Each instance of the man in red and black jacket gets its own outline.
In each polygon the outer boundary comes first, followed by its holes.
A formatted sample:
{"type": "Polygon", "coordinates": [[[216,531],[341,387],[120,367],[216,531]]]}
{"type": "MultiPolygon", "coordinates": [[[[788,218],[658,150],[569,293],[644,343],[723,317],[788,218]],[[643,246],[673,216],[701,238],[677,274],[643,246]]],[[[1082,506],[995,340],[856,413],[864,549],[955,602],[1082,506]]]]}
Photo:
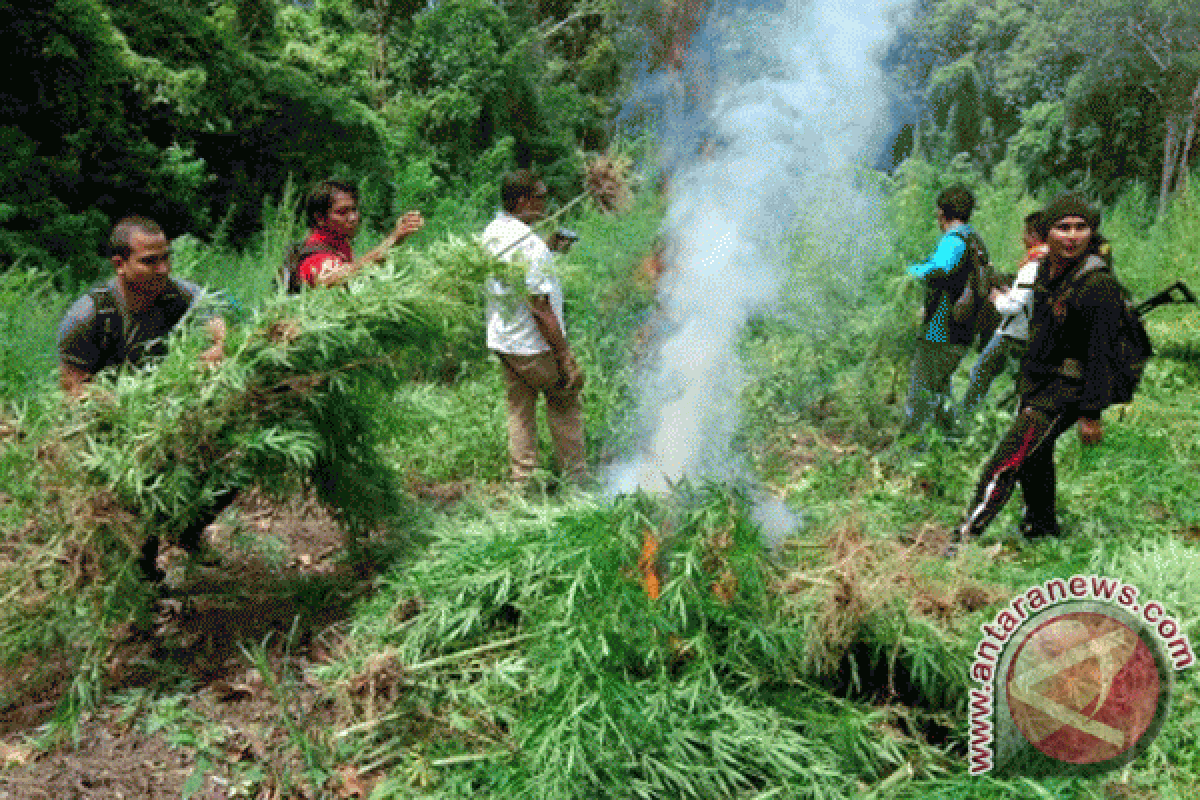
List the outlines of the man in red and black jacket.
{"type": "Polygon", "coordinates": [[[1100,214],[1078,195],[1062,195],[1048,206],[1041,224],[1048,251],[1036,277],[1029,330],[1029,349],[1023,360],[1018,385],[1021,395],[1019,414],[984,469],[962,530],[964,537],[981,533],[1007,502],[1016,481],[1021,485],[1026,509],[1020,532],[1031,538],[1060,533],[1056,518],[1054,448],[1058,438],[1078,420],[1084,444],[1096,444],[1103,435],[1101,412],[1114,402],[1115,345],[1122,316],[1123,293],[1107,262],[1099,253],[1104,241],[1098,232],[1100,214]]]}
{"type": "Polygon", "coordinates": [[[306,213],[311,230],[302,247],[301,259],[296,268],[298,279],[310,287],[329,287],[343,284],[365,266],[383,261],[390,249],[419,230],[425,222],[418,211],[409,211],[398,219],[393,229],[378,246],[356,260],[351,244],[361,222],[358,204],[358,188],[351,183],[332,180],[326,180],[317,185],[307,198],[306,213]]]}

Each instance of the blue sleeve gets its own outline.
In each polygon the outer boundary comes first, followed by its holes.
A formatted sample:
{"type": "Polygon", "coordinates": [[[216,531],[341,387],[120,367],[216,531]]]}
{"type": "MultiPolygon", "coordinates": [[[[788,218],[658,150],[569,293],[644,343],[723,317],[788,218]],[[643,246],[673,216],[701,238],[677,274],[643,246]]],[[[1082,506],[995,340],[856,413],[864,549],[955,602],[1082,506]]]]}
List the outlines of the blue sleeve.
{"type": "Polygon", "coordinates": [[[966,249],[966,243],[963,237],[954,233],[945,233],[941,239],[933,255],[923,263],[911,265],[907,270],[907,274],[915,278],[924,280],[932,272],[938,271],[948,275],[959,262],[966,249]]]}

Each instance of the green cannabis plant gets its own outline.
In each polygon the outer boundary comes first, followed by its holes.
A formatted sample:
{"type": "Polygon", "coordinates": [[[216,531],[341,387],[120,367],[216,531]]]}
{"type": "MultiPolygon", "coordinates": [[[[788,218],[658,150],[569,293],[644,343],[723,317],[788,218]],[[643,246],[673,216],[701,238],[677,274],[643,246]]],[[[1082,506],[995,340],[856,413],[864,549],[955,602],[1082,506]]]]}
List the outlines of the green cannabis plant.
{"type": "MultiPolygon", "coordinates": [[[[812,602],[800,602],[792,568],[777,562],[763,546],[744,497],[723,487],[684,488],[670,499],[642,495],[603,502],[584,498],[556,511],[518,510],[483,521],[455,520],[438,529],[427,557],[390,577],[379,593],[395,605],[368,610],[350,636],[345,658],[322,673],[352,717],[366,718],[337,735],[355,744],[363,768],[403,770],[419,758],[447,782],[443,796],[600,797],[855,797],[860,785],[889,775],[918,753],[937,762],[942,757],[913,738],[880,735],[889,715],[834,696],[808,654],[822,634],[818,604],[827,598],[821,585],[807,586],[812,602]]],[[[916,671],[938,663],[938,677],[917,675],[928,714],[955,707],[967,674],[958,647],[912,611],[890,604],[855,632],[888,658],[916,671]]]]}
{"type": "Polygon", "coordinates": [[[66,400],[46,413],[38,432],[24,431],[20,442],[5,448],[6,467],[29,483],[29,492],[14,493],[22,523],[6,526],[6,558],[0,562],[0,592],[11,600],[0,614],[0,633],[9,663],[52,648],[85,653],[93,667],[104,654],[107,631],[136,615],[145,600],[133,559],[149,536],[187,543],[237,491],[253,488],[279,498],[310,487],[344,527],[352,541],[402,511],[405,494],[395,470],[379,447],[387,438],[387,398],[407,380],[408,367],[430,350],[474,337],[481,315],[463,274],[480,251],[459,243],[394,261],[357,279],[345,290],[271,296],[228,336],[224,361],[214,368],[202,367],[197,356],[209,343],[202,326],[191,322],[222,310],[196,307],[172,333],[168,354],[154,365],[99,374],[80,400],[66,400]]]}

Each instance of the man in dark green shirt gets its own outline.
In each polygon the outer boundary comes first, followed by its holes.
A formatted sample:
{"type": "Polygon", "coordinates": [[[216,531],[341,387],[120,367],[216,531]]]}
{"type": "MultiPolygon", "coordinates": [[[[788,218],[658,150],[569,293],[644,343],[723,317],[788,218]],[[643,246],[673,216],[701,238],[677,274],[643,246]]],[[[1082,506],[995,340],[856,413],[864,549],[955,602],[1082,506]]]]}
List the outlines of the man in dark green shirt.
{"type": "MultiPolygon", "coordinates": [[[[198,285],[170,276],[170,256],[168,239],[156,222],[143,217],[128,217],[118,222],[110,236],[109,251],[115,274],[108,282],[91,290],[71,305],[59,326],[60,384],[67,393],[79,394],[94,374],[107,367],[141,363],[148,357],[165,354],[165,338],[203,292],[198,285]]],[[[225,328],[222,318],[214,317],[206,323],[214,345],[201,356],[208,363],[217,363],[223,355],[225,328]]]]}

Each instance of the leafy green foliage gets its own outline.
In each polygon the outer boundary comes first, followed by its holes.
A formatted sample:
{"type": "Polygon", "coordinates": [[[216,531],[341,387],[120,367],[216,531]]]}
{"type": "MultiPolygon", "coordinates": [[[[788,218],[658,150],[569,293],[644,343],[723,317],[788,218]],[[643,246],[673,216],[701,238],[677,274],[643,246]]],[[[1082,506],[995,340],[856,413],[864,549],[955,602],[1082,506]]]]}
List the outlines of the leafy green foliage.
{"type": "Polygon", "coordinates": [[[304,186],[330,175],[360,180],[367,221],[378,226],[401,209],[422,208],[438,230],[476,221],[494,206],[500,175],[519,164],[540,167],[550,184],[569,198],[581,176],[580,146],[601,149],[607,144],[606,122],[618,111],[619,57],[612,35],[621,30],[620,12],[610,5],[539,9],[465,0],[428,6],[408,0],[324,0],[306,5],[260,0],[168,3],[161,0],[57,0],[45,5],[0,3],[11,79],[0,92],[7,116],[0,130],[0,265],[18,263],[57,273],[59,286],[73,289],[105,272],[97,255],[108,228],[118,217],[138,212],[159,219],[170,234],[219,235],[241,248],[260,227],[264,204],[294,182],[304,186]]]}
{"type": "MultiPolygon", "coordinates": [[[[169,161],[165,147],[146,138],[145,119],[139,116],[123,38],[114,29],[103,4],[92,0],[66,0],[38,5],[0,3],[9,73],[12,77],[0,91],[0,104],[10,113],[0,131],[0,191],[6,200],[0,215],[0,261],[11,263],[19,259],[49,271],[71,270],[73,280],[89,280],[99,272],[97,249],[109,223],[105,214],[137,202],[156,203],[169,198],[191,206],[200,198],[186,180],[187,158],[169,161]]],[[[191,223],[203,221],[200,216],[184,218],[191,223]]]]}
{"type": "MultiPolygon", "coordinates": [[[[805,683],[804,651],[811,632],[800,609],[779,602],[758,536],[738,498],[716,490],[686,491],[662,506],[645,497],[621,499],[608,507],[579,503],[551,515],[512,515],[504,527],[453,522],[438,530],[428,558],[390,577],[385,592],[400,605],[386,617],[420,609],[400,624],[356,631],[354,654],[343,667],[330,669],[326,678],[337,681],[345,666],[391,658],[405,665],[408,692],[390,719],[404,720],[410,707],[428,708],[437,726],[425,738],[449,764],[463,748],[499,753],[473,775],[477,792],[538,797],[591,797],[620,785],[636,797],[734,797],[774,789],[796,797],[847,797],[853,793],[856,781],[888,773],[904,760],[910,745],[873,736],[871,714],[836,702],[805,683]],[[637,552],[647,533],[661,539],[662,595],[651,601],[640,581],[637,552]]],[[[388,724],[371,732],[370,740],[404,735],[388,724]]],[[[402,763],[404,753],[393,748],[387,763],[402,763]]]]}
{"type": "Polygon", "coordinates": [[[948,154],[963,152],[974,152],[980,143],[985,119],[983,104],[981,80],[978,69],[969,55],[936,71],[931,77],[927,92],[934,123],[949,138],[946,145],[948,154]]]}
{"type": "Polygon", "coordinates": [[[1196,88],[1200,73],[1195,51],[1200,22],[1193,9],[1177,0],[1147,3],[1107,0],[1082,7],[1061,2],[972,4],[954,0],[929,0],[903,24],[892,53],[903,79],[914,93],[926,96],[928,112],[921,139],[923,154],[944,161],[964,152],[985,172],[1008,158],[1020,165],[1031,189],[1079,188],[1112,202],[1134,178],[1158,185],[1160,209],[1194,161],[1188,143],[1195,140],[1196,88]]]}
{"type": "MultiPolygon", "coordinates": [[[[280,492],[350,465],[362,473],[346,484],[374,499],[342,519],[361,527],[403,500],[400,484],[472,482],[467,499],[445,513],[428,511],[428,547],[413,564],[394,565],[357,610],[332,661],[319,670],[341,714],[335,732],[307,730],[299,716],[283,722],[315,782],[339,762],[381,777],[376,797],[541,796],[1098,798],[1130,790],[1184,798],[1195,793],[1195,674],[1180,676],[1178,702],[1158,745],[1123,773],[1098,780],[994,781],[965,775],[962,697],[978,624],[1021,587],[1073,571],[1112,570],[1161,600],[1194,632],[1197,616],[1190,578],[1198,513],[1197,326],[1192,309],[1163,309],[1148,321],[1159,351],[1135,404],[1108,412],[1105,444],[1086,450],[1069,434],[1058,447],[1063,539],[1029,544],[1012,535],[1018,502],[957,562],[935,555],[961,511],[977,469],[1010,418],[1005,410],[987,409],[962,443],[934,440],[919,454],[894,441],[919,297],[899,273],[934,241],[933,196],[949,182],[968,182],[981,200],[974,218],[999,265],[1017,259],[1019,219],[1036,205],[1017,169],[998,168],[987,181],[967,158],[941,168],[913,159],[887,184],[893,237],[861,275],[865,287],[834,285],[819,327],[758,319],[741,345],[753,377],[741,441],[766,488],[803,512],[804,523],[776,554],[765,552],[743,496],[726,488],[685,489],[671,499],[567,497],[536,505],[488,486],[504,471],[503,390],[482,349],[477,284],[494,266],[470,245],[448,239],[403,255],[347,290],[277,298],[270,286],[283,244],[298,236],[288,198],[264,207],[272,225],[243,252],[191,238],[176,242],[177,271],[234,291],[241,307],[227,365],[207,376],[193,363],[203,335],[186,329],[157,371],[115,377],[74,411],[7,412],[0,425],[5,613],[0,638],[6,661],[57,651],[76,676],[62,720],[101,697],[109,631],[150,607],[128,559],[150,513],[178,528],[222,486],[262,480],[280,492]],[[660,538],[663,592],[649,599],[637,558],[647,529],[660,538]]],[[[654,303],[630,276],[653,239],[657,209],[645,199],[633,215],[573,220],[583,239],[560,268],[567,296],[568,333],[589,376],[585,397],[591,452],[605,459],[628,426],[634,333],[654,303]]],[[[1186,189],[1157,222],[1140,187],[1105,212],[1121,278],[1139,298],[1178,278],[1200,286],[1200,211],[1186,189]]],[[[62,296],[17,270],[6,285],[17,331],[36,331],[62,296]],[[21,303],[27,290],[44,302],[21,303]]],[[[829,271],[820,245],[796,243],[796,274],[829,271]]],[[[32,374],[23,358],[52,360],[45,330],[40,353],[5,352],[21,375],[32,374]]],[[[324,496],[345,507],[349,493],[324,496]]]]}
{"type": "Polygon", "coordinates": [[[188,5],[143,0],[114,7],[111,17],[132,48],[135,78],[152,94],[152,103],[176,137],[184,139],[215,171],[204,201],[216,216],[233,212],[230,232],[242,237],[258,227],[258,214],[264,198],[278,194],[292,175],[305,183],[336,173],[385,173],[389,164],[383,130],[378,119],[347,92],[319,85],[303,71],[245,49],[239,39],[188,5]],[[348,140],[357,143],[351,148],[338,146],[348,140]]]}
{"type": "Polygon", "coordinates": [[[54,341],[58,320],[66,307],[44,274],[31,268],[0,273],[0,398],[28,398],[38,394],[58,375],[54,341]]]}
{"type": "MultiPolygon", "coordinates": [[[[282,496],[308,482],[353,536],[383,524],[402,510],[405,497],[395,469],[380,453],[388,418],[382,398],[404,380],[404,357],[469,326],[480,310],[456,297],[430,291],[415,271],[417,263],[402,260],[358,277],[346,291],[311,291],[298,296],[274,295],[229,337],[224,363],[209,373],[197,363],[197,355],[209,342],[200,326],[184,322],[173,331],[170,352],[157,366],[100,375],[80,401],[45,409],[37,430],[53,447],[30,441],[5,457],[3,467],[30,490],[16,495],[27,527],[17,536],[18,560],[0,565],[2,591],[23,598],[0,618],[6,662],[62,646],[82,666],[67,711],[88,703],[110,628],[144,612],[145,594],[132,559],[148,534],[172,539],[201,522],[220,496],[231,490],[256,486],[282,496]]],[[[436,262],[421,262],[432,284],[436,262]]]]}

